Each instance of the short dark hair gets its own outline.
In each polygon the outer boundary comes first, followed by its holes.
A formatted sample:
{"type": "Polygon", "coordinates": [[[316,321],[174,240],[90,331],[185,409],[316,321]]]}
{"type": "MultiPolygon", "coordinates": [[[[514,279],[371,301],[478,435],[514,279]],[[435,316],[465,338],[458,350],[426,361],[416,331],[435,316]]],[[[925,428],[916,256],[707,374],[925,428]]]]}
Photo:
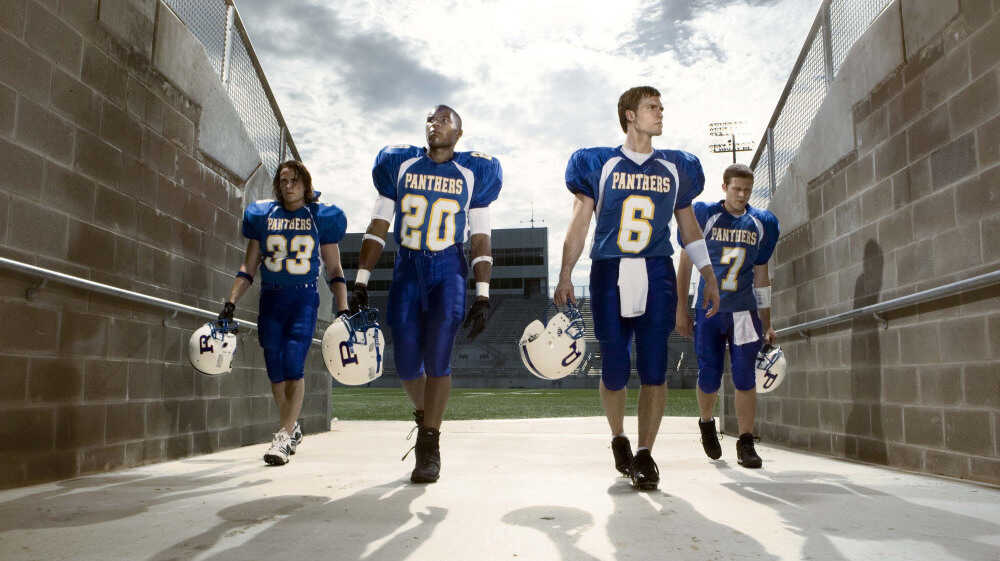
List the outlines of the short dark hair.
{"type": "Polygon", "coordinates": [[[435,107],[434,112],[435,112],[439,109],[446,109],[450,111],[455,121],[456,126],[458,130],[462,130],[462,120],[460,116],[455,109],[447,105],[440,104],[435,107]]]}
{"type": "Polygon", "coordinates": [[[639,104],[643,97],[661,97],[660,92],[651,86],[641,86],[631,88],[623,93],[619,98],[618,107],[618,114],[622,130],[627,133],[627,119],[625,114],[626,110],[637,111],[639,104]]]}
{"type": "Polygon", "coordinates": [[[734,177],[747,178],[752,181],[754,178],[754,174],[750,167],[744,164],[732,164],[725,169],[723,176],[723,181],[725,185],[728,185],[730,180],[734,177]]]}
{"type": "Polygon", "coordinates": [[[315,202],[316,198],[312,185],[311,175],[303,163],[296,160],[289,160],[282,163],[277,167],[272,183],[273,191],[273,195],[276,201],[283,205],[284,201],[280,186],[280,177],[281,171],[285,168],[290,168],[294,170],[297,178],[302,180],[305,189],[304,198],[307,205],[315,202]]]}

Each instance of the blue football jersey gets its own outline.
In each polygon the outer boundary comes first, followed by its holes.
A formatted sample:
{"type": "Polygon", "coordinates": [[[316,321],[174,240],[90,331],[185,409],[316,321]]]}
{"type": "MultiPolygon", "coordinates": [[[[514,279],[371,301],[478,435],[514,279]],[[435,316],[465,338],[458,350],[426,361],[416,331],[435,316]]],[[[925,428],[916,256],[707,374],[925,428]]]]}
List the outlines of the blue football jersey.
{"type": "Polygon", "coordinates": [[[451,160],[439,164],[429,158],[423,148],[409,145],[397,145],[383,148],[376,157],[372,173],[374,184],[380,195],[395,201],[394,235],[398,245],[414,250],[440,251],[467,239],[468,232],[467,209],[486,207],[498,197],[502,184],[502,170],[498,159],[479,152],[456,152],[451,160]]]}
{"type": "Polygon", "coordinates": [[[282,285],[296,285],[317,281],[320,269],[320,245],[340,242],[346,232],[346,217],[339,207],[329,204],[311,203],[291,213],[275,200],[264,200],[250,204],[244,212],[242,231],[244,238],[259,240],[263,260],[261,264],[261,280],[266,283],[282,285]]]}
{"type": "Polygon", "coordinates": [[[637,164],[626,156],[619,148],[597,147],[577,150],[570,158],[565,175],[567,187],[572,193],[581,193],[595,200],[596,227],[591,253],[591,260],[632,257],[670,256],[673,252],[670,236],[670,225],[675,209],[686,208],[703,189],[704,177],[700,161],[690,153],[673,150],[656,150],[643,164],[637,164]]]}
{"type": "MultiPolygon", "coordinates": [[[[734,216],[725,210],[723,201],[709,204],[701,202],[694,203],[694,211],[699,224],[702,229],[720,291],[720,311],[731,312],[757,309],[754,287],[754,266],[766,264],[772,255],[780,232],[777,218],[769,211],[748,206],[742,215],[734,216]]],[[[702,302],[703,281],[700,280],[696,303],[702,302]]]]}

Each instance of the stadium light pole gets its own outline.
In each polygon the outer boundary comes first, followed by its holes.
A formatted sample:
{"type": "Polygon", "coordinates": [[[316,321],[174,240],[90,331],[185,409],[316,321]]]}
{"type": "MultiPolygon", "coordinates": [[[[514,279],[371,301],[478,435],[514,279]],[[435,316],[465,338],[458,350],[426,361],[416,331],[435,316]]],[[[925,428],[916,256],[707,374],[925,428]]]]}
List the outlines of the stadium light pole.
{"type": "Polygon", "coordinates": [[[727,121],[725,122],[715,122],[709,124],[709,133],[711,136],[730,137],[728,141],[723,143],[710,144],[709,148],[714,153],[732,152],[732,163],[736,164],[736,152],[750,151],[753,150],[754,142],[746,142],[736,143],[736,133],[743,133],[742,128],[745,123],[744,121],[727,121]]]}

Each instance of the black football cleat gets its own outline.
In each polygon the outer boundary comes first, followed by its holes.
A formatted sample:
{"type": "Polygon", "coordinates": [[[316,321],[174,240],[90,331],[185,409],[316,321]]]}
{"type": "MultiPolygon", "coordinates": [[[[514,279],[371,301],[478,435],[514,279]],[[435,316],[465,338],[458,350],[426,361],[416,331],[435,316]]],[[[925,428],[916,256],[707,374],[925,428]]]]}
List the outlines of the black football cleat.
{"type": "Polygon", "coordinates": [[[622,474],[627,477],[631,475],[631,469],[634,457],[631,448],[629,439],[622,434],[621,436],[616,436],[611,440],[611,445],[614,457],[615,468],[622,474]]]}
{"type": "Polygon", "coordinates": [[[755,437],[750,433],[744,433],[740,435],[736,446],[738,463],[744,467],[754,469],[762,467],[762,460],[756,452],[754,447],[755,437]]]}
{"type": "Polygon", "coordinates": [[[658,487],[659,477],[658,466],[652,458],[649,449],[644,449],[636,453],[631,469],[631,479],[634,488],[645,491],[654,490],[658,487]]]}
{"type": "Polygon", "coordinates": [[[439,478],[441,462],[440,458],[439,441],[440,432],[436,429],[427,427],[421,427],[417,435],[417,441],[414,448],[416,464],[410,478],[412,483],[435,483],[439,478]]]}
{"type": "Polygon", "coordinates": [[[707,421],[701,421],[699,418],[699,427],[701,434],[701,440],[704,451],[709,458],[716,460],[720,458],[722,454],[721,446],[719,441],[714,418],[707,421]]]}

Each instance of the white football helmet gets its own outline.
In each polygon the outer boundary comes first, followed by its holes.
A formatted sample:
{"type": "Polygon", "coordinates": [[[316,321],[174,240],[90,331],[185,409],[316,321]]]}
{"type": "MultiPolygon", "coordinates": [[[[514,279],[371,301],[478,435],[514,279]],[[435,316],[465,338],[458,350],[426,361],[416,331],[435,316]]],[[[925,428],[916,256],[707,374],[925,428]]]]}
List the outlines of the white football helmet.
{"type": "Polygon", "coordinates": [[[756,389],[757,393],[767,393],[775,390],[783,382],[785,375],[787,366],[787,362],[783,352],[779,346],[765,344],[758,353],[755,366],[756,382],[756,389]]]}
{"type": "Polygon", "coordinates": [[[236,322],[231,320],[208,321],[194,332],[189,340],[189,358],[192,365],[198,371],[208,375],[216,375],[231,372],[233,357],[236,351],[238,342],[236,322]]]}
{"type": "Polygon", "coordinates": [[[333,378],[344,385],[363,385],[376,379],[383,374],[383,353],[385,342],[378,321],[378,310],[366,307],[353,315],[341,315],[326,330],[323,337],[322,351],[325,363],[333,378]]]}
{"type": "Polygon", "coordinates": [[[585,328],[582,314],[571,304],[566,313],[558,313],[550,319],[546,325],[536,319],[526,327],[518,345],[522,360],[527,369],[536,377],[546,380],[556,380],[571,374],[583,365],[587,356],[584,335],[585,328]]]}

